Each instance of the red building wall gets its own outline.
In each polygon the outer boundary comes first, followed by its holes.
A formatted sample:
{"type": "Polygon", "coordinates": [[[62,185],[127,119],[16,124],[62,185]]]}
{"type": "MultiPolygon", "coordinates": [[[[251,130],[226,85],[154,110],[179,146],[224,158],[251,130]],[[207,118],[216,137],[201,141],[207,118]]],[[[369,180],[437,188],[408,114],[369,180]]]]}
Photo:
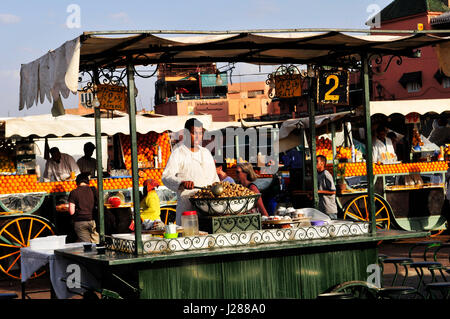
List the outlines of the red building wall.
{"type": "MultiPolygon", "coordinates": [[[[421,50],[421,58],[408,58],[402,57],[402,65],[397,65],[398,58],[393,59],[387,71],[382,75],[373,74],[373,100],[386,100],[429,99],[450,98],[450,88],[444,88],[442,84],[437,81],[434,76],[439,69],[439,65],[436,53],[433,47],[423,47],[421,50]],[[422,87],[420,91],[410,93],[398,82],[404,73],[416,72],[417,71],[422,71],[422,87]],[[380,84],[382,87],[380,95],[377,88],[380,84]]],[[[419,23],[423,24],[424,30],[432,29],[430,23],[430,19],[443,13],[440,12],[429,12],[421,14],[393,20],[382,23],[380,30],[417,30],[419,23]]],[[[389,57],[384,57],[383,61],[378,70],[383,71],[389,61],[389,57]]],[[[375,68],[378,65],[374,64],[375,68]]]]}

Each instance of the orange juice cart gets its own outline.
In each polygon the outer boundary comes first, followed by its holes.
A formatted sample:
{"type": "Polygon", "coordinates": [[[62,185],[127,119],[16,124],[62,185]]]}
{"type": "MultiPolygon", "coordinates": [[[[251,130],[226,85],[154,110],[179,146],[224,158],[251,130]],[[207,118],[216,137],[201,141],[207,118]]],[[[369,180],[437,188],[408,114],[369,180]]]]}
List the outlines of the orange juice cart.
{"type": "MultiPolygon", "coordinates": [[[[67,199],[70,191],[76,188],[75,180],[44,182],[40,181],[36,171],[36,149],[32,138],[19,136],[13,131],[7,130],[8,138],[4,137],[0,144],[0,156],[1,162],[0,179],[0,270],[6,275],[15,279],[20,279],[20,248],[29,246],[32,239],[57,234],[66,234],[71,231],[69,225],[70,217],[67,213],[67,199]]],[[[176,203],[176,194],[162,185],[161,175],[171,151],[171,144],[169,134],[166,130],[159,133],[152,131],[139,134],[138,144],[139,167],[139,183],[141,187],[145,179],[151,178],[157,181],[161,187],[157,190],[160,200],[163,221],[167,221],[176,217],[170,215],[176,203]]],[[[115,131],[107,131],[111,134],[118,134],[119,161],[124,169],[110,169],[111,176],[103,179],[103,193],[105,209],[111,209],[108,198],[121,192],[123,199],[118,208],[128,208],[130,212],[127,225],[120,228],[127,230],[131,219],[132,195],[130,189],[132,185],[132,179],[129,173],[130,165],[130,147],[129,136],[122,133],[120,121],[115,120],[115,131]]],[[[90,185],[97,187],[97,179],[90,179],[90,185]]],[[[40,275],[44,272],[34,273],[33,278],[40,275]]],[[[53,119],[54,123],[64,121],[60,119],[53,119]]],[[[8,120],[4,120],[4,126],[8,127],[8,120]]],[[[92,119],[84,119],[92,123],[92,119]]],[[[68,240],[75,239],[68,236],[68,240]]]]}

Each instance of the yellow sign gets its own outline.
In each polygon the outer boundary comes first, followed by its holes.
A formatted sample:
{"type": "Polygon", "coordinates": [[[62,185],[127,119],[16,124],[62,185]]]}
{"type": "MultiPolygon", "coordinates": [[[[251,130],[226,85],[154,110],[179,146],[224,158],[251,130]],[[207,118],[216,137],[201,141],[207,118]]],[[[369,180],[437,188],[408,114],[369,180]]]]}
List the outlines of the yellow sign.
{"type": "Polygon", "coordinates": [[[284,98],[297,97],[301,96],[302,92],[301,83],[301,78],[300,74],[295,74],[293,75],[288,74],[284,75],[279,75],[275,76],[275,96],[279,98],[284,98]]]}
{"type": "Polygon", "coordinates": [[[127,96],[126,87],[122,86],[113,85],[105,84],[98,84],[97,87],[97,97],[100,104],[99,108],[101,109],[123,111],[121,112],[126,112],[126,106],[127,96]]]}

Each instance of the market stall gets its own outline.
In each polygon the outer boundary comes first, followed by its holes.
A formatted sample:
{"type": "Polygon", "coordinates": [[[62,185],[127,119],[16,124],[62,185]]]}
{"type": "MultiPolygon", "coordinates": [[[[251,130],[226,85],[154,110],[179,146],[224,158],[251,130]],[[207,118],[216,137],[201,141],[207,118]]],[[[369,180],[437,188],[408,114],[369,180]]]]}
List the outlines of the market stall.
{"type": "MultiPolygon", "coordinates": [[[[68,242],[76,239],[70,226],[70,217],[64,211],[67,206],[68,193],[77,187],[73,178],[65,181],[44,181],[40,173],[44,171],[43,167],[39,169],[38,161],[44,162],[44,138],[48,139],[51,146],[69,145],[70,154],[78,151],[82,153],[84,143],[91,140],[95,132],[93,120],[87,117],[66,115],[55,118],[49,115],[37,115],[20,118],[7,118],[2,120],[2,136],[0,148],[0,155],[2,159],[2,168],[0,174],[0,206],[2,222],[0,232],[3,243],[0,248],[0,268],[3,273],[15,279],[20,279],[20,246],[28,246],[31,239],[62,233],[68,235],[68,242]],[[21,238],[21,234],[29,234],[28,238],[21,238]]],[[[106,213],[114,217],[114,225],[105,229],[108,233],[128,231],[133,216],[131,208],[133,204],[130,153],[129,130],[127,125],[128,117],[125,113],[112,118],[105,118],[101,120],[104,130],[102,140],[102,166],[109,175],[103,179],[103,196],[106,213]],[[116,167],[112,166],[106,171],[108,160],[108,145],[117,149],[116,161],[120,166],[116,167]],[[114,207],[107,200],[120,194],[121,203],[114,207]]],[[[163,220],[172,220],[171,212],[176,204],[176,195],[163,185],[160,178],[171,151],[169,132],[182,130],[186,117],[164,117],[154,118],[138,115],[139,152],[139,188],[148,177],[156,180],[160,186],[157,190],[160,200],[163,220]]],[[[204,123],[206,128],[220,129],[225,123],[213,123],[209,115],[197,117],[204,123]]],[[[92,178],[89,185],[98,187],[97,180],[92,178]]]]}
{"type": "MultiPolygon", "coordinates": [[[[426,236],[427,232],[383,232],[376,229],[371,151],[372,142],[370,133],[367,137],[367,161],[369,222],[321,223],[289,229],[236,231],[217,234],[186,236],[179,238],[155,238],[150,234],[143,234],[139,214],[139,202],[133,201],[136,229],[132,236],[104,236],[102,242],[107,248],[89,252],[78,249],[56,250],[55,254],[84,265],[101,281],[102,287],[116,291],[123,297],[142,298],[228,298],[277,298],[282,297],[313,298],[327,289],[344,281],[367,279],[367,265],[377,263],[376,243],[383,239],[395,239],[426,236]],[[344,263],[347,267],[335,267],[344,263]]],[[[214,61],[236,61],[267,64],[290,63],[335,66],[350,66],[360,69],[363,76],[365,125],[366,131],[371,132],[369,86],[370,53],[413,56],[413,49],[447,40],[422,33],[404,36],[351,36],[334,30],[327,32],[295,32],[286,34],[270,35],[247,32],[218,32],[214,35],[186,37],[158,37],[151,31],[139,33],[129,37],[103,37],[128,32],[88,32],[68,43],[74,43],[73,59],[80,64],[78,70],[93,72],[93,84],[99,85],[102,67],[122,69],[127,78],[127,98],[130,115],[132,185],[133,195],[136,199],[139,186],[134,77],[137,73],[134,66],[160,63],[214,61]]],[[[308,104],[313,156],[315,155],[314,92],[309,84],[308,104]]],[[[239,212],[247,212],[252,208],[247,196],[244,202],[238,196],[236,205],[250,205],[239,212]]],[[[233,199],[219,200],[219,207],[230,207],[233,199]]],[[[103,177],[98,176],[99,193],[103,193],[103,177]]],[[[96,117],[96,137],[102,132],[96,117]]],[[[78,75],[76,68],[67,69],[73,72],[71,79],[78,75]]],[[[313,75],[307,78],[311,85],[313,75]]]]}

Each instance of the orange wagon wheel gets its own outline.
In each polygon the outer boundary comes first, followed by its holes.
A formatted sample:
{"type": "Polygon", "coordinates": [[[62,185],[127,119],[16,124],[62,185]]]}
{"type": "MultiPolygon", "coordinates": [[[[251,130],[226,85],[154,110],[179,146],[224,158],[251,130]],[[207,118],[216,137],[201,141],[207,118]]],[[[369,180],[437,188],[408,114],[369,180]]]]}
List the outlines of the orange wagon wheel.
{"type": "MultiPolygon", "coordinates": [[[[0,223],[0,270],[9,276],[15,279],[21,279],[20,264],[20,249],[23,247],[28,247],[30,244],[30,240],[39,237],[54,235],[54,231],[52,226],[44,220],[31,216],[24,216],[22,217],[9,218],[0,223]]],[[[41,276],[45,271],[33,274],[32,279],[41,276]]]]}
{"type": "MultiPolygon", "coordinates": [[[[350,219],[358,221],[369,221],[368,198],[368,194],[357,197],[351,201],[346,207],[344,211],[344,219],[350,219]]],[[[390,217],[392,213],[391,209],[388,203],[379,195],[375,195],[374,199],[375,203],[375,209],[376,227],[379,229],[390,229],[390,217]]]]}
{"type": "Polygon", "coordinates": [[[170,222],[171,222],[175,223],[176,217],[176,211],[174,208],[168,207],[163,207],[160,209],[161,213],[161,217],[164,218],[164,224],[166,224],[166,225],[170,222]]]}

